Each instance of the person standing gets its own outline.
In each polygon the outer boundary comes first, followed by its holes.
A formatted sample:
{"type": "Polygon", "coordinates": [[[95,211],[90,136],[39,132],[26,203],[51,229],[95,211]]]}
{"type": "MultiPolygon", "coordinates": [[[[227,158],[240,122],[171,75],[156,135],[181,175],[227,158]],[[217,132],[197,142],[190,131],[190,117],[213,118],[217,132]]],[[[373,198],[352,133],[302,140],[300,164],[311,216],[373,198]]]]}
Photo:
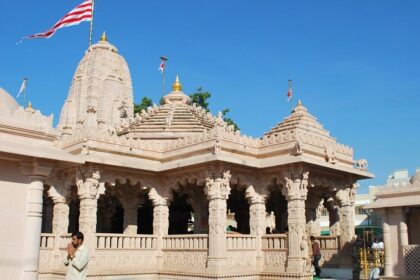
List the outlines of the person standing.
{"type": "Polygon", "coordinates": [[[316,277],[320,277],[321,270],[319,266],[319,261],[321,257],[320,244],[315,238],[316,237],[312,236],[310,238],[312,245],[312,264],[314,267],[315,271],[315,275],[316,277]]]}
{"type": "Polygon", "coordinates": [[[89,260],[89,253],[87,247],[83,245],[84,237],[83,233],[79,232],[74,232],[71,236],[71,242],[67,246],[67,252],[68,254],[64,264],[68,267],[65,280],[86,280],[86,275],[87,267],[89,260]]]}

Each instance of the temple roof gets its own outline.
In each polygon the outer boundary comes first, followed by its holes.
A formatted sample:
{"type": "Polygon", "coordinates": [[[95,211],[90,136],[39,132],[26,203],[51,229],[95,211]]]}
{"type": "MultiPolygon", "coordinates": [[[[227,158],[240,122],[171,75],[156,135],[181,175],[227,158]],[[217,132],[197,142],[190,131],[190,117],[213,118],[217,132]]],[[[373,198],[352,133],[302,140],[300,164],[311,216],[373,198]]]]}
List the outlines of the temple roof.
{"type": "Polygon", "coordinates": [[[298,104],[292,111],[291,115],[287,116],[284,120],[280,122],[275,126],[268,132],[263,135],[268,136],[276,136],[279,134],[286,132],[295,131],[295,132],[299,131],[319,136],[327,140],[332,141],[336,140],[330,136],[328,131],[324,129],[314,116],[312,116],[302,104],[300,100],[299,100],[298,104]]]}
{"type": "Polygon", "coordinates": [[[160,106],[155,105],[144,110],[140,114],[136,114],[134,118],[123,121],[122,125],[119,130],[119,135],[129,134],[135,139],[139,138],[144,139],[150,138],[157,139],[175,139],[210,130],[215,126],[217,122],[224,123],[222,116],[214,117],[203,108],[195,104],[191,104],[191,100],[182,90],[182,86],[177,75],[175,83],[173,85],[173,91],[163,98],[164,104],[160,106]]]}

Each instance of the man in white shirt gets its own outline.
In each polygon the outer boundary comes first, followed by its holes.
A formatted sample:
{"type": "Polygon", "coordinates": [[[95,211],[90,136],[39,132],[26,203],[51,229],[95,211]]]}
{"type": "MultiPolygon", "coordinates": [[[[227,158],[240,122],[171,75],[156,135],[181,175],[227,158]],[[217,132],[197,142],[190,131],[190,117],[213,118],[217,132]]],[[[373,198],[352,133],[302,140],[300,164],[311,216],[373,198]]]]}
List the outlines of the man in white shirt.
{"type": "Polygon", "coordinates": [[[79,232],[74,232],[71,237],[72,241],[67,246],[67,250],[68,254],[66,259],[64,263],[68,268],[66,275],[66,280],[86,280],[86,275],[87,267],[89,260],[89,253],[87,247],[83,243],[84,237],[83,233],[79,232]]]}

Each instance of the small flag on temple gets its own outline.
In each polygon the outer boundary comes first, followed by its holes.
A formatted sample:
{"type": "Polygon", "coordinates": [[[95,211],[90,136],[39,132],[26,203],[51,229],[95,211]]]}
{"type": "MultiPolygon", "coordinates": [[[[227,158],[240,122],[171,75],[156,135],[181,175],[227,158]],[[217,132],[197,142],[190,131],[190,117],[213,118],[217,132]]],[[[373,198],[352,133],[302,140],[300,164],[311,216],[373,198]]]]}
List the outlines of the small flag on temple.
{"type": "Polygon", "coordinates": [[[93,12],[92,11],[92,0],[86,0],[68,13],[62,18],[52,27],[46,31],[24,37],[25,39],[42,38],[50,38],[58,29],[69,26],[76,25],[84,21],[91,21],[93,12]]]}
{"type": "Polygon", "coordinates": [[[162,56],[161,58],[160,56],[161,62],[158,70],[161,71],[162,74],[164,71],[165,66],[166,62],[168,59],[166,57],[162,56]]]}
{"type": "Polygon", "coordinates": [[[292,98],[293,94],[292,96],[292,80],[289,80],[288,87],[287,97],[287,101],[288,101],[290,102],[292,98]]]}
{"type": "Polygon", "coordinates": [[[19,91],[17,95],[17,98],[19,98],[20,94],[25,92],[26,90],[27,78],[24,78],[21,86],[19,91]]]}

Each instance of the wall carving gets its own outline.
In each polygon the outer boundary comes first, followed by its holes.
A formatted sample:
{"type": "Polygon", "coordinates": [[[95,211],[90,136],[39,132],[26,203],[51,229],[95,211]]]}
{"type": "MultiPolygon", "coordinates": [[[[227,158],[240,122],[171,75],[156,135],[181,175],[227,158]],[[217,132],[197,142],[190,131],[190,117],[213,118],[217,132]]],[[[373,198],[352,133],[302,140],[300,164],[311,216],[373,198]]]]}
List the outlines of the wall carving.
{"type": "Polygon", "coordinates": [[[207,251],[182,251],[178,250],[176,251],[172,251],[164,250],[163,257],[165,267],[170,268],[175,268],[189,269],[193,268],[195,269],[199,268],[201,269],[205,269],[207,261],[207,251]]]}

